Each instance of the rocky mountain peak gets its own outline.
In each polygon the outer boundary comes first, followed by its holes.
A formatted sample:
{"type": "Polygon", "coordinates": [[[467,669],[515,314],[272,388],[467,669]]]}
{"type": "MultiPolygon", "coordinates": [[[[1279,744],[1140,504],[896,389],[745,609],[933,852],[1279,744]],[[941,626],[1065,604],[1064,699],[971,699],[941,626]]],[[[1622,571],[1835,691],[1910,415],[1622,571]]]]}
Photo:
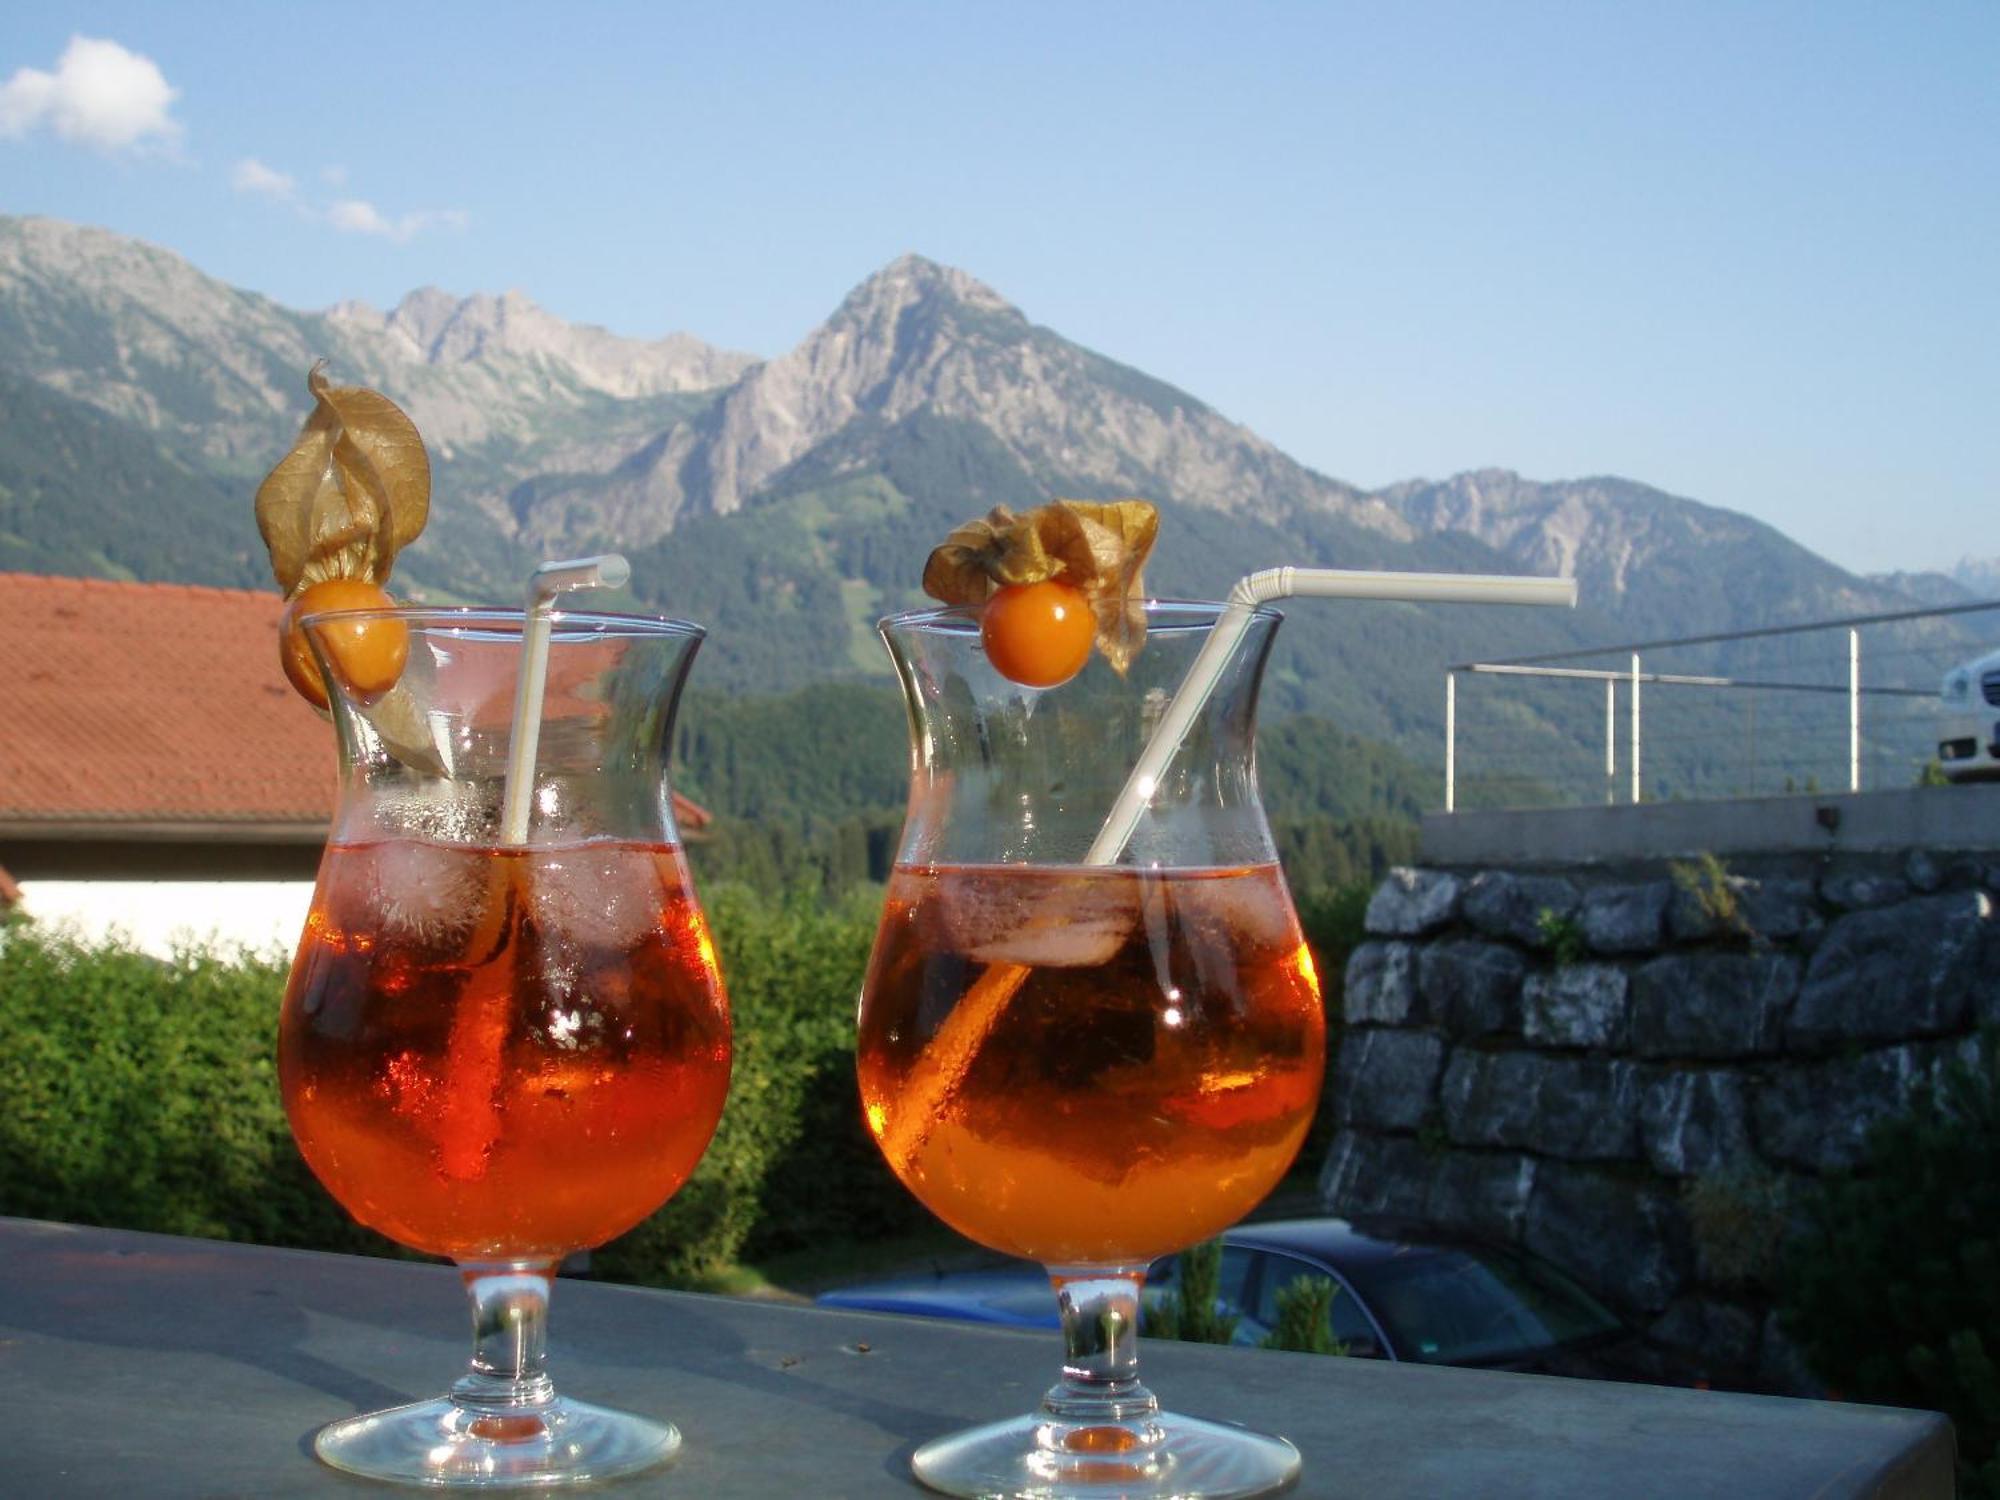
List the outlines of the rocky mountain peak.
{"type": "Polygon", "coordinates": [[[1021,312],[967,273],[908,253],[856,285],[831,316],[792,351],[752,371],[724,401],[719,427],[704,451],[710,509],[730,513],[771,476],[864,413],[894,420],[915,406],[940,400],[940,370],[956,360],[962,374],[977,354],[965,339],[967,321],[998,322],[1010,336],[1025,337],[1030,327],[1021,312]]]}
{"type": "Polygon", "coordinates": [[[495,352],[550,356],[561,355],[571,340],[571,327],[543,310],[524,294],[513,290],[497,296],[479,292],[463,299],[434,286],[411,291],[392,311],[384,315],[363,303],[344,302],[328,310],[329,318],[360,323],[391,335],[413,359],[432,364],[465,363],[495,352]]]}
{"type": "Polygon", "coordinates": [[[345,301],[328,310],[328,318],[385,334],[404,359],[431,365],[469,364],[505,354],[553,365],[571,374],[582,386],[622,397],[713,388],[727,383],[755,363],[754,357],[715,349],[681,332],[653,342],[623,338],[595,325],[571,324],[545,310],[520,291],[458,297],[437,287],[424,287],[409,294],[387,315],[363,303],[345,301]]]}
{"type": "Polygon", "coordinates": [[[960,307],[972,312],[995,315],[1027,327],[1027,321],[1021,312],[991,288],[963,270],[937,263],[909,252],[866,279],[852,290],[828,323],[856,322],[878,326],[890,324],[914,306],[928,304],[960,307]]]}
{"type": "Polygon", "coordinates": [[[0,269],[12,277],[32,277],[85,285],[93,289],[126,289],[135,284],[147,291],[174,282],[200,279],[179,257],[148,243],[96,227],[39,216],[0,217],[0,269]]]}
{"type": "Polygon", "coordinates": [[[985,284],[963,271],[907,253],[855,287],[830,317],[787,358],[817,378],[830,376],[847,386],[857,409],[880,406],[906,378],[936,367],[955,352],[1014,343],[1031,336],[1032,326],[1022,312],[985,284]]]}
{"type": "MultiPolygon", "coordinates": [[[[215,461],[252,468],[267,466],[299,419],[306,371],[319,359],[331,360],[335,379],[378,386],[403,404],[442,453],[504,431],[523,442],[586,395],[642,397],[725,388],[756,360],[715,349],[681,333],[654,342],[619,338],[600,328],[568,325],[519,293],[461,298],[433,287],[412,294],[389,313],[351,301],[322,314],[295,311],[208,277],[168,250],[103,230],[50,219],[0,216],[0,365],[215,461]]],[[[585,467],[588,454],[565,459],[585,467]]]]}
{"type": "Polygon", "coordinates": [[[676,477],[658,491],[669,508],[691,503],[729,514],[786,467],[860,418],[889,427],[918,413],[983,427],[1048,494],[1140,494],[1223,510],[1245,508],[1272,516],[1301,503],[1347,510],[1372,529],[1398,532],[1402,521],[1380,504],[1360,503],[1356,491],[1302,469],[1246,429],[1228,421],[1185,393],[1069,342],[1030,321],[1019,309],[971,275],[910,253],[855,286],[829,319],[792,351],[752,371],[728,394],[698,445],[666,457],[687,463],[691,491],[676,477]]]}

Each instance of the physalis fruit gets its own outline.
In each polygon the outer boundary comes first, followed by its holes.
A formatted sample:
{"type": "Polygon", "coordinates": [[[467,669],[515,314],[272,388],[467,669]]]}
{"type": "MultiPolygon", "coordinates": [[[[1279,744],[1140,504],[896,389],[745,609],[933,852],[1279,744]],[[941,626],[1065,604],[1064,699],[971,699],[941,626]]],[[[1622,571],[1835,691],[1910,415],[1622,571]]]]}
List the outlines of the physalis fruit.
{"type": "Polygon", "coordinates": [[[1007,585],[996,591],[988,601],[981,619],[982,642],[993,667],[1014,682],[1038,688],[1057,686],[1075,676],[1088,661],[1096,629],[1095,619],[1081,590],[1054,578],[1039,582],[1007,585]]]}
{"type": "MultiPolygon", "coordinates": [[[[430,468],[421,438],[408,416],[385,396],[361,387],[332,387],[316,364],[306,382],[316,402],[292,447],[262,483],[256,495],[256,519],[270,555],[274,576],[289,600],[281,625],[280,659],[289,680],[315,706],[325,708],[328,696],[298,622],[303,615],[322,610],[391,607],[394,602],[383,589],[399,552],[421,532],[429,514],[430,468]]],[[[373,701],[396,685],[408,653],[407,631],[399,621],[342,622],[326,639],[336,672],[363,701],[373,701]]]]}
{"type": "Polygon", "coordinates": [[[1143,569],[1157,534],[1157,511],[1138,499],[1104,503],[1058,500],[1019,516],[1003,506],[956,529],[928,558],[923,578],[924,591],[946,603],[983,606],[982,641],[995,668],[1013,681],[1036,688],[1060,685],[1083,667],[1093,644],[1116,671],[1125,672],[1145,640],[1143,569]]]}
{"type": "MultiPolygon", "coordinates": [[[[320,630],[321,645],[332,658],[334,669],[351,693],[362,702],[372,702],[397,684],[408,657],[408,629],[402,620],[391,618],[328,621],[320,630]]],[[[280,661],[287,677],[299,693],[317,708],[328,708],[329,694],[300,622],[305,615],[342,610],[376,610],[394,608],[394,600],[377,585],[358,579],[332,579],[305,587],[289,600],[280,622],[280,661]]]]}

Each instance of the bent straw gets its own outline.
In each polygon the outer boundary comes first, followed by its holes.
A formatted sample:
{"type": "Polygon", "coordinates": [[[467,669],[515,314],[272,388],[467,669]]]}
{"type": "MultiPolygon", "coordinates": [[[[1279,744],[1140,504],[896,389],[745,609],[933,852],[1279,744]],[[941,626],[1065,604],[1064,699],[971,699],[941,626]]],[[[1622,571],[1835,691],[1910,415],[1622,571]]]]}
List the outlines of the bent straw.
{"type": "Polygon", "coordinates": [[[606,554],[579,559],[547,562],[534,569],[527,586],[519,674],[510,730],[509,756],[504,786],[501,837],[502,845],[517,846],[526,843],[555,601],[564,592],[593,587],[620,587],[630,579],[630,565],[622,555],[606,554]]]}
{"type": "MultiPolygon", "coordinates": [[[[506,935],[512,919],[519,873],[508,860],[497,860],[491,866],[496,887],[486,892],[486,923],[468,951],[476,955],[495,955],[476,968],[454,1011],[445,1064],[446,1091],[435,1138],[440,1168],[449,1180],[481,1180],[502,1128],[496,1097],[514,1002],[514,945],[506,935]]],[[[529,578],[502,803],[501,846],[517,848],[526,845],[555,604],[558,595],[583,587],[619,587],[631,576],[628,562],[614,554],[541,564],[529,578]]]]}
{"type": "MultiPolygon", "coordinates": [[[[1574,607],[1577,595],[1575,580],[1543,577],[1284,568],[1249,573],[1234,586],[1206,641],[1145,747],[1082,863],[1088,866],[1111,866],[1120,859],[1161,779],[1261,605],[1290,596],[1409,602],[1453,602],[1574,607]]],[[[918,1060],[901,1093],[901,1105],[885,1126],[879,1140],[895,1169],[906,1172],[962,1084],[977,1054],[1033,966],[1003,961],[989,966],[954,1007],[918,1060]]]]}
{"type": "Polygon", "coordinates": [[[1261,605],[1290,596],[1408,602],[1443,602],[1575,606],[1577,585],[1571,579],[1491,575],[1432,574],[1280,567],[1249,574],[1236,584],[1202,648],[1130,774],[1102,828],[1084,858],[1085,865],[1110,865],[1119,860],[1159,782],[1261,605]]]}

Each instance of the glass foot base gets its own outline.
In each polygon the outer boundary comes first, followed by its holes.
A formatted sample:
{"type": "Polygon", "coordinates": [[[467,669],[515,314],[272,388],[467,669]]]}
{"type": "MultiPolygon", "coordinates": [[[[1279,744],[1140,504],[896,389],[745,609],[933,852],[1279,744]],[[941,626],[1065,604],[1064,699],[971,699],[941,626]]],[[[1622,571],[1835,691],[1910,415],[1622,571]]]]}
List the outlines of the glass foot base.
{"type": "Polygon", "coordinates": [[[681,1435],[673,1425],[558,1397],[529,1411],[482,1412],[441,1398],[367,1414],[330,1424],[315,1436],[313,1447],[320,1460],[337,1469],[375,1479],[434,1487],[538,1487],[576,1484],[633,1473],[672,1459],[681,1447],[681,1435]]]}
{"type": "Polygon", "coordinates": [[[911,1459],[915,1474],[926,1486],[950,1495],[993,1500],[1161,1500],[1167,1497],[1208,1500],[1261,1495],[1280,1489],[1298,1477],[1301,1457],[1288,1441],[1234,1427],[1164,1412],[1128,1421],[1080,1424],[1036,1414],[955,1433],[922,1446],[911,1459]]]}

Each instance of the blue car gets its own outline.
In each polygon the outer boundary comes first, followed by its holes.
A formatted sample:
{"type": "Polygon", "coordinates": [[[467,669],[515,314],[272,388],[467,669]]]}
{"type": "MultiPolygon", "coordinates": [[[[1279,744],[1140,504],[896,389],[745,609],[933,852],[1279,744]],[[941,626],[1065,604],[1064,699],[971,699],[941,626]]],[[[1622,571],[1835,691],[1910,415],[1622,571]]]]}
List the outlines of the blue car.
{"type": "MultiPolygon", "coordinates": [[[[1352,1357],[1662,1379],[1655,1362],[1630,1358],[1638,1341],[1619,1319],[1554,1267],[1518,1249],[1474,1242],[1414,1226],[1320,1218],[1244,1225],[1224,1234],[1220,1286],[1221,1311],[1237,1316],[1235,1343],[1259,1345],[1276,1324],[1278,1293],[1298,1277],[1327,1276],[1337,1287],[1330,1314],[1333,1334],[1352,1357]]],[[[821,1306],[950,1318],[1013,1326],[1055,1328],[1058,1322],[1053,1295],[1042,1269],[1023,1261],[1003,1268],[901,1278],[828,1292],[816,1299],[821,1306]]],[[[1147,1301],[1174,1295],[1178,1257],[1167,1257],[1148,1268],[1147,1301]]]]}
{"type": "Polygon", "coordinates": [[[1055,1299],[1045,1272],[1031,1262],[1015,1262],[1003,1267],[894,1278],[822,1293],[815,1299],[816,1305],[849,1310],[944,1318],[1015,1327],[1059,1327],[1055,1299]]]}

